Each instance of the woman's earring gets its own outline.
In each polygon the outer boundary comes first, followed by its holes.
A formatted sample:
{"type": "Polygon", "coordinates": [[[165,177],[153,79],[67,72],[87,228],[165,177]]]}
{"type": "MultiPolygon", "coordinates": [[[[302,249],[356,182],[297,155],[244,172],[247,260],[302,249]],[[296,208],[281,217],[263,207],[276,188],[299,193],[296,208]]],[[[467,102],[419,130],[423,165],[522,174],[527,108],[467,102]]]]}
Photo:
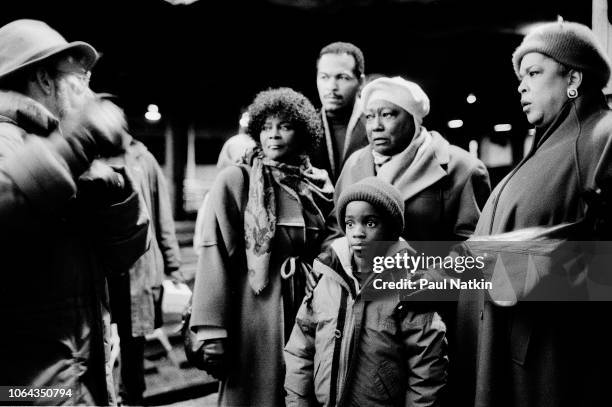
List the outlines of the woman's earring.
{"type": "Polygon", "coordinates": [[[575,99],[578,95],[578,90],[575,88],[568,88],[567,90],[567,94],[568,98],[573,99],[575,99]]]}

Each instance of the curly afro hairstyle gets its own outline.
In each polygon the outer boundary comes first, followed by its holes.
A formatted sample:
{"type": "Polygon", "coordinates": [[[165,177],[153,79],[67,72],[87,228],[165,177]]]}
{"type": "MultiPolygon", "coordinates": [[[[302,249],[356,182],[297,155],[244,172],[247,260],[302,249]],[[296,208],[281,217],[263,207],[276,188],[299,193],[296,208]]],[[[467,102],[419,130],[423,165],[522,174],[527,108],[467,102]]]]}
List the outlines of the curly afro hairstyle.
{"type": "Polygon", "coordinates": [[[247,128],[247,132],[255,141],[258,145],[260,142],[259,137],[265,122],[268,117],[281,117],[289,122],[294,126],[304,152],[311,153],[316,150],[323,136],[323,131],[321,121],[317,112],[309,100],[304,95],[289,88],[283,87],[275,89],[268,89],[257,94],[253,102],[248,109],[250,120],[247,128]]]}

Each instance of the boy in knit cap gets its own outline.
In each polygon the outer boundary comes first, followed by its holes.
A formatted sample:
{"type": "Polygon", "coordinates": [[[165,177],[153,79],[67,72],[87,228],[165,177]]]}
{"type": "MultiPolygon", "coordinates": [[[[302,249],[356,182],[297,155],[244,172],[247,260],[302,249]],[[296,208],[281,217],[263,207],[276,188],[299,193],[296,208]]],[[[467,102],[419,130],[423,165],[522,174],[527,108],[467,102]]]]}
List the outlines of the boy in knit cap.
{"type": "Polygon", "coordinates": [[[391,248],[406,242],[399,242],[404,225],[404,203],[397,189],[379,178],[368,177],[346,188],[338,200],[338,220],[346,235],[333,241],[329,248],[314,261],[313,268],[322,275],[311,296],[306,297],[298,313],[292,334],[285,348],[286,375],[285,384],[287,406],[322,405],[432,406],[438,404],[441,391],[445,384],[447,364],[445,326],[439,316],[424,304],[400,302],[401,290],[390,290],[372,300],[364,300],[364,289],[371,290],[373,281],[382,275],[370,272],[371,265],[366,254],[373,246],[391,248]]]}

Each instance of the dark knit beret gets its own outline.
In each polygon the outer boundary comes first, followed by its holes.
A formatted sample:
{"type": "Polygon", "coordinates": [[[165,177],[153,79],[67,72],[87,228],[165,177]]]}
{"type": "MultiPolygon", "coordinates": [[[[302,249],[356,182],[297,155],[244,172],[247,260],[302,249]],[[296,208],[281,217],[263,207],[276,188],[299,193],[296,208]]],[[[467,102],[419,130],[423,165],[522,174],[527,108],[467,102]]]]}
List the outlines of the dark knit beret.
{"type": "Polygon", "coordinates": [[[377,177],[367,177],[351,185],[342,191],[337,204],[337,214],[340,227],[345,231],[345,216],[346,206],[353,201],[364,201],[369,203],[376,208],[381,211],[391,220],[391,224],[396,228],[395,231],[399,237],[404,227],[404,202],[398,189],[377,177]]]}
{"type": "Polygon", "coordinates": [[[582,24],[564,21],[543,24],[526,36],[513,54],[512,59],[515,74],[519,77],[519,69],[521,60],[527,53],[536,52],[543,54],[569,67],[587,74],[600,89],[604,88],[608,82],[611,72],[610,61],[591,29],[582,24]]]}

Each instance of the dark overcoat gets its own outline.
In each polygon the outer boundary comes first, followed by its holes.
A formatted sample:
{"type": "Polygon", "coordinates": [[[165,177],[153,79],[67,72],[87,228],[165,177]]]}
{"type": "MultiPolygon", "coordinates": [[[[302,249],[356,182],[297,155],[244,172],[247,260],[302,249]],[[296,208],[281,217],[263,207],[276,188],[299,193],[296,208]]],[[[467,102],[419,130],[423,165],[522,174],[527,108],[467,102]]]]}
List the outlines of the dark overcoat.
{"type": "MultiPolygon", "coordinates": [[[[131,333],[133,337],[143,336],[152,332],[156,328],[155,299],[155,289],[161,285],[165,277],[175,271],[179,270],[181,259],[169,195],[164,174],[161,168],[154,157],[142,143],[127,136],[129,142],[123,155],[108,160],[110,164],[121,165],[125,167],[139,192],[151,219],[149,224],[150,234],[152,238],[148,249],[133,265],[129,271],[129,281],[130,293],[115,293],[111,292],[111,296],[118,295],[130,305],[125,309],[118,308],[118,314],[129,310],[131,325],[131,333]]],[[[157,315],[157,320],[161,322],[161,316],[157,315]]]]}
{"type": "Polygon", "coordinates": [[[113,405],[115,400],[109,363],[110,343],[106,278],[109,271],[128,268],[145,250],[148,244],[148,218],[127,175],[123,173],[129,192],[123,203],[88,205],[78,198],[76,175],[70,172],[77,157],[75,150],[69,147],[57,128],[57,119],[39,103],[20,94],[0,92],[0,273],[2,280],[0,287],[0,319],[4,327],[0,336],[0,383],[5,386],[25,386],[63,390],[54,397],[41,402],[53,404],[84,405],[113,405]]]}
{"type": "MultiPolygon", "coordinates": [[[[462,406],[502,407],[590,406],[609,404],[609,385],[612,381],[612,353],[606,331],[602,326],[611,310],[609,303],[565,302],[544,303],[523,302],[508,308],[498,307],[485,300],[481,292],[461,293],[458,323],[461,353],[459,361],[463,382],[457,387],[462,406]]],[[[585,214],[585,204],[581,194],[598,180],[604,182],[612,177],[612,115],[601,95],[583,95],[566,104],[554,122],[536,138],[533,148],[511,173],[496,187],[486,205],[474,235],[491,235],[536,226],[550,226],[579,220],[585,214]]]]}
{"type": "MultiPolygon", "coordinates": [[[[202,237],[194,289],[192,314],[189,326],[219,328],[227,331],[227,365],[229,372],[220,387],[219,404],[226,406],[284,406],[284,392],[283,385],[285,374],[283,349],[293,326],[295,316],[304,292],[295,292],[293,315],[288,315],[290,301],[284,289],[286,280],[281,278],[281,266],[289,256],[298,256],[305,262],[311,262],[319,252],[324,227],[322,219],[313,215],[314,209],[304,209],[286,192],[275,184],[274,189],[277,202],[277,227],[271,246],[268,284],[257,296],[248,281],[244,233],[244,213],[248,199],[249,185],[249,171],[243,166],[231,166],[220,172],[210,192],[202,224],[202,237]],[[296,219],[303,216],[307,228],[296,227],[296,219]]],[[[304,278],[296,272],[292,278],[304,278]]],[[[322,212],[330,209],[321,207],[322,212]]]]}

